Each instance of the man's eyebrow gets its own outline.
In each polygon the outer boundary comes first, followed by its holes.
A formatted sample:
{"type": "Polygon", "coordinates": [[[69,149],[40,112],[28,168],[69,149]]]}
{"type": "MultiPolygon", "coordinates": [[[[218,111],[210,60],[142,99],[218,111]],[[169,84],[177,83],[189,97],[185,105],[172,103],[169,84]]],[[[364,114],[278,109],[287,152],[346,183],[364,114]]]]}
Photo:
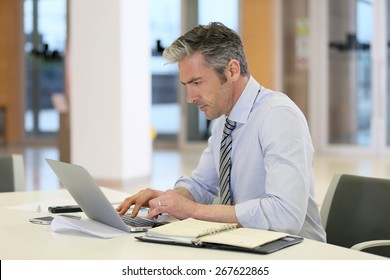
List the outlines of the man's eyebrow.
{"type": "Polygon", "coordinates": [[[181,81],[182,86],[183,85],[187,85],[195,82],[201,79],[201,77],[196,77],[198,78],[193,78],[187,82],[185,82],[181,81]]]}

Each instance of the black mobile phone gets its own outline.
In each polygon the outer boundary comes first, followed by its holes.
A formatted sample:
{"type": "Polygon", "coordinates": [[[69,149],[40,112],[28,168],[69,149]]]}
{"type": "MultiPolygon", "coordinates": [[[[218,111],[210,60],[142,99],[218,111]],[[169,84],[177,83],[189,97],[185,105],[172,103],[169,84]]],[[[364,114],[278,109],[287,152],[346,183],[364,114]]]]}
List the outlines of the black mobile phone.
{"type": "MultiPolygon", "coordinates": [[[[35,224],[46,225],[50,225],[52,221],[55,218],[52,216],[44,216],[40,217],[37,217],[29,219],[30,222],[35,224]]],[[[80,216],[66,215],[59,215],[62,216],[75,219],[79,219],[81,218],[80,216]]]]}
{"type": "Polygon", "coordinates": [[[77,205],[72,205],[68,206],[56,206],[48,207],[48,211],[52,213],[63,213],[78,212],[82,212],[82,209],[77,205]]]}

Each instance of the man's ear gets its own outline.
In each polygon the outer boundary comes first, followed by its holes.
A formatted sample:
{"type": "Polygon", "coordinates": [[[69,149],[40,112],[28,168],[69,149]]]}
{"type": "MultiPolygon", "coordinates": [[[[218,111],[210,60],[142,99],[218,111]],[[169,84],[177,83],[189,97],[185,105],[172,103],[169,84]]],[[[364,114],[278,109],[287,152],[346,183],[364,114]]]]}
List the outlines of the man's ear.
{"type": "Polygon", "coordinates": [[[228,73],[227,72],[228,78],[229,76],[232,81],[235,81],[239,79],[241,74],[240,64],[238,60],[234,59],[233,59],[229,61],[227,69],[228,73]]]}

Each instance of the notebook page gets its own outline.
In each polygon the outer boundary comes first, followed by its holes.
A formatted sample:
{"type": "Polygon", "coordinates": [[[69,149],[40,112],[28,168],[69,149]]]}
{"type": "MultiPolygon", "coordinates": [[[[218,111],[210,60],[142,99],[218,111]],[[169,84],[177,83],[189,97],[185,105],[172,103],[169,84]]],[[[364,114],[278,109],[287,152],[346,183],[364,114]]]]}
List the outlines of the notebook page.
{"type": "Polygon", "coordinates": [[[172,237],[170,238],[180,237],[195,238],[199,236],[212,233],[218,231],[224,230],[227,228],[235,228],[236,224],[223,223],[204,221],[198,220],[191,218],[176,222],[175,222],[148,230],[147,235],[152,237],[172,237]]]}
{"type": "Polygon", "coordinates": [[[218,244],[223,244],[252,249],[269,242],[276,240],[288,235],[285,233],[283,233],[263,230],[250,228],[239,228],[234,230],[221,232],[221,233],[206,236],[199,238],[200,241],[218,244]]]}

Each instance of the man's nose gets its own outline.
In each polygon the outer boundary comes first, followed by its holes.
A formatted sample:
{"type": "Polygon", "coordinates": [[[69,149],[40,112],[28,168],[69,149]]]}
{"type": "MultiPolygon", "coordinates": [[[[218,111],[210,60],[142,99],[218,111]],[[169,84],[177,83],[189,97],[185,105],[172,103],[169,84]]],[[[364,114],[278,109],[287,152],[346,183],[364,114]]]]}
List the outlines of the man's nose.
{"type": "Polygon", "coordinates": [[[187,89],[187,102],[190,103],[196,103],[197,99],[197,97],[195,96],[197,96],[194,92],[194,91],[188,88],[187,89]]]}

